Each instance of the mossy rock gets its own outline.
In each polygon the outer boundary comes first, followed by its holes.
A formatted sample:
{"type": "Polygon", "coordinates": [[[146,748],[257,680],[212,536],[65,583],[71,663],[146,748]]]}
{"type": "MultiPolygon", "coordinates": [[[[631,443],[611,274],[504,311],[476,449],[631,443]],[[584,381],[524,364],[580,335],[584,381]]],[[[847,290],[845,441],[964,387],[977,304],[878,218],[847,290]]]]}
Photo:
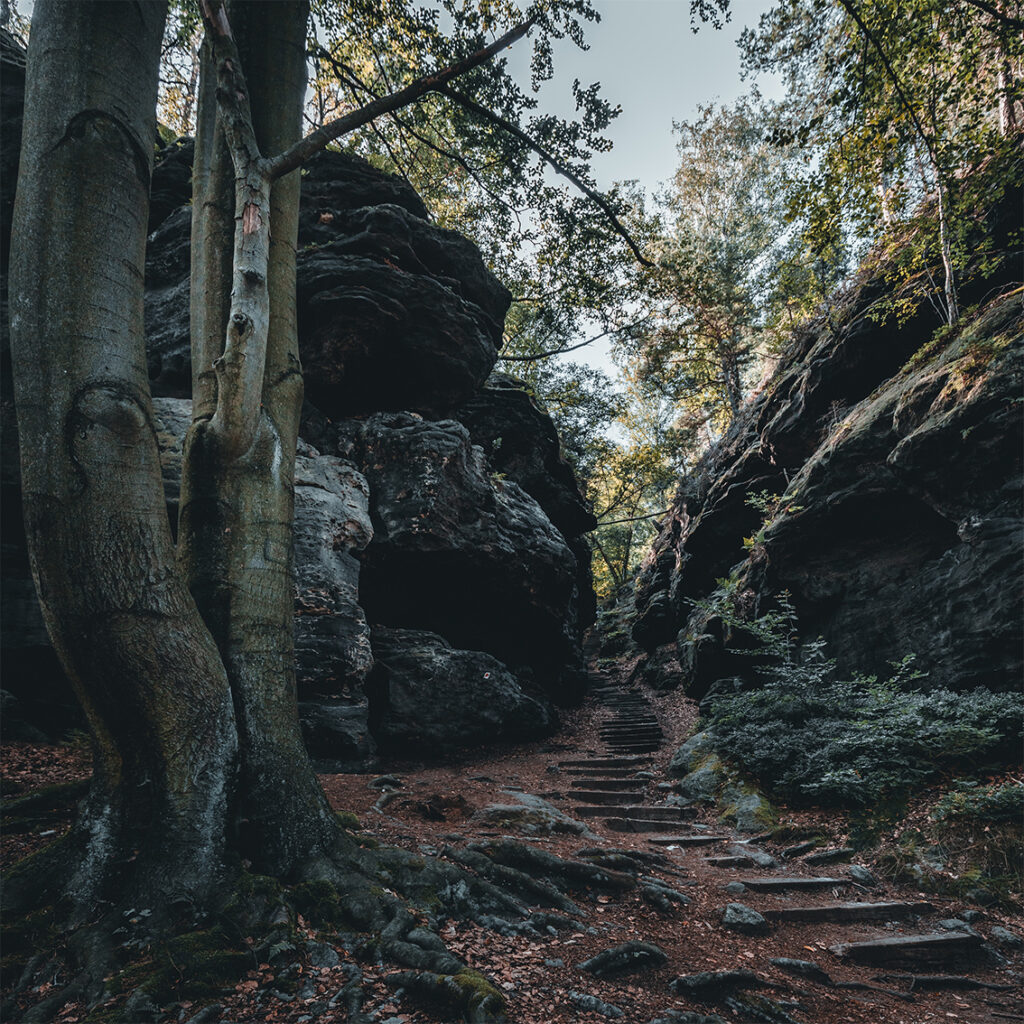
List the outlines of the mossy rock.
{"type": "Polygon", "coordinates": [[[506,1001],[504,995],[489,981],[479,973],[468,968],[450,975],[427,972],[408,971],[388,976],[386,982],[390,986],[402,989],[414,999],[460,1014],[462,1020],[472,1024],[502,1024],[505,1020],[506,1001]]]}
{"type": "Polygon", "coordinates": [[[317,927],[327,924],[336,924],[346,919],[337,890],[331,882],[324,880],[315,880],[299,884],[290,890],[290,900],[296,910],[317,927]]]}
{"type": "Polygon", "coordinates": [[[349,831],[358,831],[362,827],[358,817],[353,812],[347,811],[339,811],[334,814],[341,827],[349,831]]]}

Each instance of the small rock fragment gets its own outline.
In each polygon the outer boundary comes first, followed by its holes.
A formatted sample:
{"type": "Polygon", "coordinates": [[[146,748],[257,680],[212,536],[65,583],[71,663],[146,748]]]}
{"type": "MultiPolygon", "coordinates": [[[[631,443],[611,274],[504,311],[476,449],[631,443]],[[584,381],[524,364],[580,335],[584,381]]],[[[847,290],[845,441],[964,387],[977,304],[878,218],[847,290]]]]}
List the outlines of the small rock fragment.
{"type": "Polygon", "coordinates": [[[1024,938],[1009,930],[1001,926],[995,926],[990,929],[989,935],[991,939],[1003,947],[1013,949],[1019,949],[1024,948],[1024,938]]]}
{"type": "Polygon", "coordinates": [[[832,985],[833,981],[829,974],[814,962],[810,961],[781,957],[770,960],[771,964],[791,973],[825,985],[832,985]]]}
{"type": "Polygon", "coordinates": [[[757,867],[768,868],[774,867],[778,864],[774,857],[763,851],[746,843],[737,843],[729,846],[728,851],[729,855],[748,857],[757,867]]]}
{"type": "Polygon", "coordinates": [[[741,894],[747,891],[747,887],[742,882],[736,881],[731,881],[723,886],[725,891],[731,894],[741,894]]]}
{"type": "Polygon", "coordinates": [[[606,1003],[594,996],[573,991],[569,991],[569,999],[573,1004],[584,1011],[595,1012],[609,1018],[620,1018],[624,1016],[624,1011],[619,1007],[606,1003]]]}
{"type": "Polygon", "coordinates": [[[336,950],[330,945],[326,943],[310,943],[307,947],[310,958],[310,962],[313,967],[330,969],[339,966],[341,961],[336,950]]]}
{"type": "Polygon", "coordinates": [[[877,880],[870,870],[860,865],[850,865],[848,872],[851,879],[859,885],[870,888],[877,886],[877,880]]]}
{"type": "Polygon", "coordinates": [[[765,918],[757,912],[741,903],[729,903],[722,916],[722,925],[729,929],[746,935],[767,935],[770,931],[770,926],[765,918]]]}

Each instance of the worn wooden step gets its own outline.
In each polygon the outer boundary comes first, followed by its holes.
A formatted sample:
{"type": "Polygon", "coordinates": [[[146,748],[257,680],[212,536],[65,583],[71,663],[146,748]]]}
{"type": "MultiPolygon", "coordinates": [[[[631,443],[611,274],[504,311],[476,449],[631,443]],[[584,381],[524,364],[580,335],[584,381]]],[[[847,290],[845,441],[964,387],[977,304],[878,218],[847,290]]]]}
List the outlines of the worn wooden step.
{"type": "Polygon", "coordinates": [[[595,757],[590,759],[566,760],[558,762],[558,766],[565,768],[576,767],[580,768],[629,767],[634,767],[645,764],[649,764],[651,760],[649,757],[630,757],[624,756],[606,757],[595,757]]]}
{"type": "Polygon", "coordinates": [[[577,779],[573,778],[570,783],[573,788],[599,789],[604,791],[621,790],[642,790],[646,784],[646,780],[640,779],[605,779],[595,778],[577,779]]]}
{"type": "Polygon", "coordinates": [[[766,909],[760,911],[766,919],[774,921],[824,921],[837,923],[868,920],[894,920],[918,914],[931,912],[934,908],[927,902],[911,902],[887,901],[874,903],[852,902],[832,902],[815,905],[766,909]]]}
{"type": "Polygon", "coordinates": [[[656,836],[647,839],[648,843],[660,846],[701,846],[712,845],[730,840],[730,836],[711,835],[703,833],[692,833],[681,835],[677,834],[656,836]]]}
{"type": "Polygon", "coordinates": [[[744,877],[742,881],[749,889],[759,892],[813,891],[849,885],[850,879],[843,879],[819,877],[774,877],[748,878],[744,877]]]}
{"type": "Polygon", "coordinates": [[[704,858],[704,862],[711,866],[721,868],[751,868],[756,866],[754,861],[749,856],[717,856],[704,858]]]}
{"type": "Polygon", "coordinates": [[[963,932],[942,933],[891,937],[873,940],[839,944],[831,947],[831,951],[841,957],[857,963],[872,964],[885,963],[962,964],[978,958],[983,939],[977,933],[963,932]]]}
{"type": "MultiPolygon", "coordinates": [[[[694,808],[653,807],[638,805],[622,805],[620,797],[620,804],[609,806],[579,806],[573,808],[573,813],[581,817],[619,817],[651,821],[679,822],[694,817],[696,813],[694,808]]],[[[580,794],[570,794],[575,796],[580,794]]]]}

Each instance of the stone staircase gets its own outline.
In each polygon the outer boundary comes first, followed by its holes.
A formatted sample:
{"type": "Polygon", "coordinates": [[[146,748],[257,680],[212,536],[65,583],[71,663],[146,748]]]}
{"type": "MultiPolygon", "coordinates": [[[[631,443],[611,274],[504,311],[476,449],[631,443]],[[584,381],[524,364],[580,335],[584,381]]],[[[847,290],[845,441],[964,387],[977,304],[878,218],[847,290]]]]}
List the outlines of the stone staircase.
{"type": "MultiPolygon", "coordinates": [[[[565,797],[576,802],[570,811],[593,829],[642,834],[644,842],[663,851],[673,851],[688,868],[698,856],[705,885],[714,886],[713,876],[721,877],[723,926],[729,928],[729,908],[740,907],[733,915],[756,923],[747,934],[773,937],[781,948],[800,949],[800,928],[826,925],[835,970],[885,967],[913,971],[941,969],[956,972],[938,976],[953,991],[999,990],[1007,987],[966,978],[961,972],[976,967],[997,968],[1002,958],[966,920],[933,921],[938,912],[928,901],[886,898],[864,869],[853,869],[855,877],[834,869],[854,851],[846,849],[819,850],[813,842],[767,851],[771,836],[746,837],[726,828],[697,824],[695,808],[677,804],[654,786],[666,757],[652,758],[664,739],[655,709],[643,693],[603,682],[592,691],[607,715],[598,725],[605,752],[591,757],[558,763],[570,782],[565,797]],[[831,873],[818,873],[825,864],[834,865],[831,873]],[[728,900],[749,899],[750,906],[728,900]],[[864,899],[850,898],[851,889],[864,899]]],[[[859,981],[834,981],[826,971],[809,961],[788,959],[780,953],[773,965],[804,964],[805,979],[835,988],[872,989],[905,999],[904,994],[859,981]]],[[[933,976],[909,973],[907,993],[933,976]]],[[[1024,1014],[1004,1017],[1024,1021],[1024,1014]]]]}

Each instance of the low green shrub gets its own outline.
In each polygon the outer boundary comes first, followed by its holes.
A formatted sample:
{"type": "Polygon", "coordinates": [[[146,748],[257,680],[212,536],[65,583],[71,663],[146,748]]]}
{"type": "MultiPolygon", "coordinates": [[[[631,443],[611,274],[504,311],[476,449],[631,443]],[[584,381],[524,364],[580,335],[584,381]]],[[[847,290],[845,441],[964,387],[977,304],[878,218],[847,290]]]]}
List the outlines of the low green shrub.
{"type": "Polygon", "coordinates": [[[803,658],[764,671],[765,683],[757,690],[712,696],[702,704],[716,748],[777,796],[795,802],[865,807],[917,788],[946,772],[978,772],[1010,762],[1018,754],[1022,725],[1021,703],[1017,695],[996,693],[981,688],[962,694],[939,688],[926,692],[911,687],[919,676],[910,657],[895,667],[892,677],[882,682],[874,676],[835,681],[833,663],[824,657],[822,644],[816,642],[805,649],[803,658]]]}
{"type": "Polygon", "coordinates": [[[1024,825],[1024,784],[1018,783],[985,786],[970,780],[958,780],[952,789],[943,795],[932,811],[931,816],[941,822],[989,825],[1013,824],[1024,825]]]}

